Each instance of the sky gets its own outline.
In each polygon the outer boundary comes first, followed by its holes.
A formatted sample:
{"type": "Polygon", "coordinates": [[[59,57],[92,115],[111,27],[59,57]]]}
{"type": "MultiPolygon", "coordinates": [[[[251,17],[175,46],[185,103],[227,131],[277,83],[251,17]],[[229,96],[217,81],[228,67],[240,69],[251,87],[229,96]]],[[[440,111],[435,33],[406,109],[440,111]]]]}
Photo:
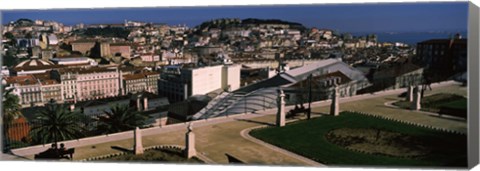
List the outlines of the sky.
{"type": "Polygon", "coordinates": [[[414,32],[437,31],[467,31],[468,2],[443,2],[439,3],[426,2],[422,3],[393,3],[371,4],[346,4],[298,5],[256,6],[187,7],[130,8],[88,9],[44,10],[6,10],[2,11],[2,25],[20,18],[51,20],[61,22],[67,25],[72,25],[80,23],[89,24],[104,24],[123,23],[124,19],[129,20],[159,23],[165,23],[170,25],[185,24],[191,27],[195,26],[205,21],[218,18],[241,18],[278,19],[300,23],[307,27],[327,28],[343,32],[414,32]]]}

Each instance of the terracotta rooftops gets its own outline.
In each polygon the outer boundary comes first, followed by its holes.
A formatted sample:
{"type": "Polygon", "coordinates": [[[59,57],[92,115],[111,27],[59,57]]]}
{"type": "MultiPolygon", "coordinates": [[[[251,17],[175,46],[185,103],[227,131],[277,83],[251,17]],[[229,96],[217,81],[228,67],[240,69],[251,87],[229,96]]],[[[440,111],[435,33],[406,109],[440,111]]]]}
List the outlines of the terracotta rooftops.
{"type": "Polygon", "coordinates": [[[93,40],[87,39],[80,39],[72,41],[69,43],[94,43],[97,41],[95,40],[91,39],[93,40]]]}
{"type": "Polygon", "coordinates": [[[106,72],[111,72],[116,71],[116,68],[112,68],[96,67],[93,67],[89,68],[65,68],[59,69],[59,72],[62,73],[74,73],[85,74],[89,73],[106,72]]]}
{"type": "Polygon", "coordinates": [[[128,74],[123,76],[123,79],[126,80],[130,80],[141,79],[145,78],[145,75],[141,73],[137,73],[139,74],[128,74]]]}
{"type": "Polygon", "coordinates": [[[59,82],[57,80],[53,79],[50,77],[50,73],[48,71],[47,73],[37,74],[33,74],[34,77],[38,80],[39,80],[42,85],[46,85],[59,84],[59,82]]]}
{"type": "Polygon", "coordinates": [[[50,66],[31,66],[19,67],[15,67],[14,70],[17,71],[27,71],[42,70],[46,70],[58,68],[63,68],[67,66],[61,65],[52,65],[50,66]]]}
{"type": "Polygon", "coordinates": [[[12,84],[29,85],[33,85],[38,83],[36,78],[31,75],[23,75],[25,76],[20,76],[6,77],[5,79],[8,84],[12,84]]]}
{"type": "Polygon", "coordinates": [[[161,73],[155,72],[144,72],[142,73],[146,76],[151,75],[158,75],[161,73]]]}

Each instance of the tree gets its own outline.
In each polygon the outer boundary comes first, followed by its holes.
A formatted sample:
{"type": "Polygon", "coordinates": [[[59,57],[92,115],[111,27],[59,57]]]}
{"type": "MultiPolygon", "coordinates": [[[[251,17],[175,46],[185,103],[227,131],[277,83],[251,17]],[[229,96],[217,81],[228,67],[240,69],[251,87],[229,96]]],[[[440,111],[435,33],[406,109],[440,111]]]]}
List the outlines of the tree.
{"type": "Polygon", "coordinates": [[[5,38],[9,40],[10,41],[6,44],[12,45],[10,46],[14,46],[16,45],[16,41],[17,41],[14,35],[10,32],[6,32],[3,36],[5,38]]]}
{"type": "Polygon", "coordinates": [[[3,91],[3,117],[2,117],[4,124],[9,124],[13,122],[16,119],[20,117],[23,117],[22,113],[20,111],[21,107],[18,96],[12,93],[14,89],[9,89],[7,90],[4,86],[3,91]]]}
{"type": "Polygon", "coordinates": [[[55,104],[53,100],[48,104],[47,104],[45,109],[39,113],[35,115],[34,125],[32,127],[30,133],[33,143],[41,143],[43,144],[52,142],[56,145],[58,141],[68,140],[83,137],[83,132],[82,121],[84,118],[78,113],[70,111],[63,105],[59,104],[55,104]]]}
{"type": "Polygon", "coordinates": [[[11,125],[15,119],[22,117],[23,117],[22,113],[20,111],[21,107],[19,103],[19,97],[12,93],[13,89],[9,89],[9,90],[5,89],[5,85],[3,88],[3,100],[2,98],[3,104],[3,109],[2,114],[3,112],[2,118],[3,124],[2,122],[3,130],[3,136],[4,143],[3,149],[2,149],[5,153],[8,148],[7,146],[7,142],[9,142],[7,134],[9,130],[9,125],[11,125]]]}
{"type": "Polygon", "coordinates": [[[113,133],[136,129],[134,128],[138,127],[143,126],[148,118],[147,116],[141,113],[136,111],[132,108],[127,105],[114,105],[110,111],[105,111],[105,115],[99,116],[94,119],[98,121],[98,131],[102,133],[113,133]]]}

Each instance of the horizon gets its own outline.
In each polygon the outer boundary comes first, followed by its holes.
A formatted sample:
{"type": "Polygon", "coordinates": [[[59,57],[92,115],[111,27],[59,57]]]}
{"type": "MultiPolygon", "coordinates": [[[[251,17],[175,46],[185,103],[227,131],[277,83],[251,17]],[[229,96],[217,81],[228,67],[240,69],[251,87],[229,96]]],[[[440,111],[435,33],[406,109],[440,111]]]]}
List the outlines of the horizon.
{"type": "Polygon", "coordinates": [[[133,8],[106,8],[84,9],[20,10],[2,10],[2,24],[4,25],[22,18],[37,20],[56,21],[66,25],[85,24],[115,24],[122,23],[126,20],[153,23],[163,23],[169,25],[185,24],[189,27],[194,27],[208,20],[223,18],[234,18],[245,19],[249,18],[266,19],[277,19],[301,24],[308,28],[316,27],[335,30],[341,32],[360,33],[409,32],[462,32],[467,30],[468,3],[463,2],[424,3],[389,3],[367,4],[338,4],[290,5],[238,6],[192,7],[155,7],[133,8]],[[167,18],[163,15],[168,12],[167,18]]]}

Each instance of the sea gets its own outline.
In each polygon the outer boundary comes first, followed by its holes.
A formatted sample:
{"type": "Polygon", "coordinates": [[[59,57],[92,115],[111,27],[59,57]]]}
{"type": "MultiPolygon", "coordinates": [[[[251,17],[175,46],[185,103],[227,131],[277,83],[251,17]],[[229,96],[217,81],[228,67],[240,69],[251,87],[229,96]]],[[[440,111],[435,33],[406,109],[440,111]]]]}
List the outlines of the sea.
{"type": "Polygon", "coordinates": [[[448,39],[452,37],[456,34],[459,33],[462,37],[463,38],[467,38],[467,31],[453,32],[449,32],[443,31],[445,32],[392,32],[370,33],[352,33],[352,35],[357,37],[361,36],[365,36],[369,34],[376,34],[377,36],[377,41],[380,42],[400,42],[408,44],[412,46],[416,46],[417,43],[420,42],[432,39],[448,39]]]}

